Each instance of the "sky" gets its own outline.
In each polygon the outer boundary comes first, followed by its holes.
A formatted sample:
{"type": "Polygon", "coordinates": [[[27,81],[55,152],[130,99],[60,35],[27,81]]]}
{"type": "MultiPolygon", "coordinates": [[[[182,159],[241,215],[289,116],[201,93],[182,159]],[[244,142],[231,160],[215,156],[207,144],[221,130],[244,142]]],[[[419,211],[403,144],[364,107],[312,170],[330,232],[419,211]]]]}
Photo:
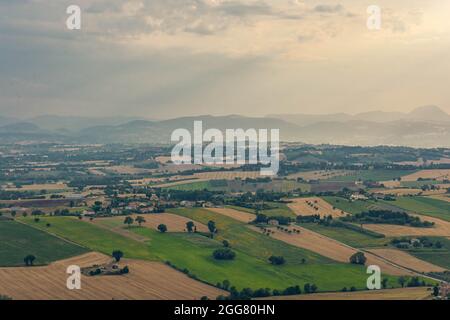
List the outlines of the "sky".
{"type": "Polygon", "coordinates": [[[423,105],[436,105],[450,113],[450,18],[450,0],[345,0],[339,1],[317,0],[114,0],[0,0],[0,116],[29,117],[45,114],[84,116],[133,116],[156,119],[205,114],[236,114],[252,116],[286,113],[356,113],[377,110],[406,112],[423,105]],[[66,7],[76,4],[81,7],[81,30],[68,30],[66,26],[66,7]],[[381,30],[370,30],[367,26],[369,5],[378,5],[381,10],[381,30]]]}

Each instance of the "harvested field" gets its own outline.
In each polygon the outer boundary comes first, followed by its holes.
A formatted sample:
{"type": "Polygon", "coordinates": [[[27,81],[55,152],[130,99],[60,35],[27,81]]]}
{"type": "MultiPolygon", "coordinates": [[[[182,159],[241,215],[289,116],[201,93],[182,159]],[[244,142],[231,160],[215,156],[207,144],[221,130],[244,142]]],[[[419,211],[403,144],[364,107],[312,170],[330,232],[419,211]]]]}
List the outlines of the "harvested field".
{"type": "MultiPolygon", "coordinates": [[[[271,237],[289,244],[312,251],[336,261],[347,263],[349,263],[349,259],[354,253],[358,252],[358,250],[333,239],[327,237],[307,229],[298,226],[296,227],[289,227],[288,230],[300,230],[300,233],[290,233],[273,228],[272,229],[271,237]]],[[[410,275],[414,273],[395,266],[369,253],[365,252],[365,255],[367,259],[366,265],[379,265],[383,272],[392,275],[410,275]]],[[[256,227],[251,227],[254,231],[261,231],[256,227]]]]}
{"type": "Polygon", "coordinates": [[[315,215],[319,214],[322,217],[331,215],[333,218],[345,216],[347,213],[341,210],[335,208],[330,204],[322,199],[318,197],[311,197],[307,198],[300,198],[292,199],[293,202],[286,205],[298,216],[302,216],[315,215]]]}
{"type": "Polygon", "coordinates": [[[367,250],[391,262],[404,267],[420,272],[428,273],[429,272],[441,272],[446,270],[446,269],[435,265],[425,261],[419,259],[411,255],[406,252],[396,249],[371,249],[367,250]]]}
{"type": "Polygon", "coordinates": [[[98,253],[89,253],[78,257],[57,262],[45,267],[0,268],[0,291],[4,294],[18,300],[28,299],[33,300],[41,300],[45,299],[52,300],[109,300],[113,299],[122,300],[144,300],[198,299],[204,295],[213,298],[225,292],[194,280],[162,263],[123,259],[120,264],[129,266],[130,273],[122,276],[99,276],[91,277],[82,275],[81,284],[82,290],[68,290],[66,286],[67,275],[66,268],[70,265],[77,265],[84,267],[110,262],[110,258],[98,253]]]}
{"type": "Polygon", "coordinates": [[[450,236],[450,222],[428,216],[413,214],[411,216],[419,217],[420,219],[425,221],[434,222],[434,227],[430,228],[416,228],[407,226],[403,226],[390,224],[364,224],[363,228],[367,229],[383,234],[388,237],[415,236],[442,236],[446,237],[450,236]]]}
{"type": "Polygon", "coordinates": [[[348,292],[322,293],[304,295],[283,296],[264,298],[264,300],[336,300],[426,300],[431,298],[431,290],[426,287],[420,287],[416,288],[404,288],[380,290],[348,292]]]}
{"type": "Polygon", "coordinates": [[[104,168],[102,167],[91,167],[93,168],[88,168],[88,172],[91,174],[101,176],[107,176],[105,175],[107,174],[102,171],[100,171],[104,168]]]}
{"type": "Polygon", "coordinates": [[[54,183],[50,184],[40,184],[24,185],[20,187],[22,188],[5,188],[6,191],[30,191],[51,190],[62,190],[71,189],[64,183],[54,183]]]}
{"type": "Polygon", "coordinates": [[[431,198],[444,201],[449,202],[450,202],[450,195],[442,194],[438,195],[434,195],[428,196],[431,198]]]}
{"type": "MultiPolygon", "coordinates": [[[[208,227],[205,225],[196,221],[194,221],[185,217],[174,214],[168,213],[164,213],[160,214],[153,214],[141,215],[147,221],[141,225],[153,229],[157,229],[158,225],[163,224],[167,225],[168,232],[186,232],[186,222],[193,221],[196,227],[198,232],[209,232],[208,227]]],[[[132,217],[135,219],[138,216],[136,215],[132,217]]]]}
{"type": "Polygon", "coordinates": [[[433,180],[433,179],[441,181],[446,180],[450,180],[450,169],[430,169],[426,170],[421,170],[412,174],[408,175],[402,177],[402,181],[416,181],[420,178],[424,179],[425,180],[433,180]]]}
{"type": "Polygon", "coordinates": [[[156,170],[156,172],[173,173],[196,170],[201,170],[203,167],[201,165],[195,164],[178,164],[180,165],[174,164],[167,164],[162,167],[156,170]]]}
{"type": "Polygon", "coordinates": [[[293,174],[287,175],[288,179],[295,179],[300,178],[306,181],[317,180],[324,180],[336,177],[350,175],[352,174],[352,171],[346,170],[320,170],[316,171],[313,171],[301,172],[293,174]]]}
{"type": "Polygon", "coordinates": [[[420,195],[428,196],[429,195],[437,195],[444,194],[446,193],[446,189],[440,189],[423,191],[422,189],[414,188],[395,188],[391,189],[374,189],[370,190],[371,193],[375,193],[387,195],[401,196],[420,195]]]}
{"type": "Polygon", "coordinates": [[[208,210],[217,213],[224,215],[239,221],[246,223],[248,223],[255,220],[256,216],[253,214],[246,212],[230,208],[208,208],[208,210]]]}
{"type": "Polygon", "coordinates": [[[401,187],[401,182],[397,180],[390,180],[388,181],[381,181],[380,184],[384,185],[384,187],[392,189],[401,187]]]}
{"type": "Polygon", "coordinates": [[[387,195],[403,196],[412,195],[418,195],[423,193],[423,190],[421,189],[398,188],[392,188],[394,189],[374,189],[370,190],[371,193],[375,193],[387,195]]]}
{"type": "Polygon", "coordinates": [[[166,188],[181,185],[193,183],[197,182],[208,181],[207,179],[187,179],[189,180],[184,180],[176,181],[160,184],[155,185],[155,187],[164,188],[166,188]]]}
{"type": "Polygon", "coordinates": [[[132,175],[139,174],[150,173],[154,170],[133,167],[133,166],[122,165],[120,166],[113,166],[102,168],[106,171],[115,173],[120,174],[127,174],[132,175]]]}
{"type": "Polygon", "coordinates": [[[251,178],[255,179],[256,178],[260,178],[261,176],[260,171],[218,171],[216,172],[206,172],[196,173],[195,172],[194,177],[198,179],[213,180],[233,180],[238,178],[242,179],[251,178]]]}
{"type": "Polygon", "coordinates": [[[433,222],[435,223],[434,227],[430,228],[418,228],[407,226],[398,225],[380,224],[364,224],[363,228],[383,234],[390,237],[413,236],[450,236],[450,222],[439,219],[433,217],[421,215],[412,215],[419,217],[423,220],[433,222]]]}
{"type": "Polygon", "coordinates": [[[171,156],[159,156],[155,158],[156,161],[162,164],[167,164],[165,163],[171,162],[171,156]]]}

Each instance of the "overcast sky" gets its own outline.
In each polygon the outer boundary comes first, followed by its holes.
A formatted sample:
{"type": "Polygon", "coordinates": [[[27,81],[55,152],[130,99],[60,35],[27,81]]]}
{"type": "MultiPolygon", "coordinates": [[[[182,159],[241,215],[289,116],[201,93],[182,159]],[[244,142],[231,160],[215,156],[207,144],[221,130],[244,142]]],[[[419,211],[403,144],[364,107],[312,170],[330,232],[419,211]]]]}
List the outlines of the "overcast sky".
{"type": "Polygon", "coordinates": [[[316,0],[135,0],[0,0],[0,116],[15,116],[26,117],[44,114],[110,116],[120,115],[162,118],[201,114],[227,114],[260,115],[275,113],[355,113],[376,110],[407,112],[418,106],[434,104],[450,113],[450,0],[346,0],[338,1],[316,0]],[[66,9],[72,3],[82,8],[82,30],[67,30],[65,22],[67,18],[66,9]],[[378,4],[382,10],[382,28],[378,31],[369,30],[366,25],[368,5],[378,4]]]}

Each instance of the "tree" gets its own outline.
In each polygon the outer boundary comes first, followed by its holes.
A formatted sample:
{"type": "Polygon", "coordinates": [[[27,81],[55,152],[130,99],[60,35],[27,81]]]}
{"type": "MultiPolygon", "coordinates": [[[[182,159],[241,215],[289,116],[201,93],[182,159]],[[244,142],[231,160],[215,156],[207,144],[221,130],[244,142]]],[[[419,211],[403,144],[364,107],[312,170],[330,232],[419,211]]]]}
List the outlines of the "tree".
{"type": "Polygon", "coordinates": [[[117,261],[115,262],[119,262],[123,256],[124,255],[122,251],[118,250],[114,250],[112,253],[112,257],[117,261]]]}
{"type": "Polygon", "coordinates": [[[439,292],[440,292],[438,284],[437,286],[436,284],[433,288],[433,294],[435,297],[439,296],[439,292]]]}
{"type": "Polygon", "coordinates": [[[304,293],[311,293],[311,285],[308,283],[307,282],[304,286],[304,293]]]}
{"type": "Polygon", "coordinates": [[[31,255],[27,255],[24,259],[24,262],[26,266],[33,266],[33,264],[36,258],[35,256],[30,254],[31,255]]]}
{"type": "Polygon", "coordinates": [[[11,214],[12,217],[15,218],[17,213],[15,212],[17,211],[12,211],[11,214]]]}
{"type": "Polygon", "coordinates": [[[222,288],[225,290],[228,290],[230,286],[230,281],[228,280],[224,280],[222,284],[222,288]]]}
{"type": "Polygon", "coordinates": [[[404,277],[402,276],[398,278],[398,282],[401,286],[403,288],[405,286],[407,279],[404,277]]]}
{"type": "Polygon", "coordinates": [[[132,223],[133,225],[134,219],[132,217],[128,216],[124,219],[124,224],[126,224],[128,225],[129,228],[132,223]]]}
{"type": "Polygon", "coordinates": [[[282,265],[286,262],[285,261],[284,257],[280,256],[272,256],[268,258],[269,262],[273,265],[282,265]]]}
{"type": "Polygon", "coordinates": [[[224,247],[227,248],[231,247],[230,246],[229,242],[227,240],[223,240],[222,242],[224,247]]]}
{"type": "Polygon", "coordinates": [[[213,237],[214,233],[218,232],[217,231],[217,229],[214,221],[210,220],[207,225],[209,230],[211,234],[211,237],[213,237]]]}
{"type": "Polygon", "coordinates": [[[382,288],[385,289],[387,288],[388,279],[387,278],[383,278],[381,284],[382,284],[382,288]]]}
{"type": "Polygon", "coordinates": [[[166,231],[168,230],[166,225],[165,224],[162,224],[158,225],[157,229],[162,233],[168,232],[166,231]]]}
{"type": "Polygon", "coordinates": [[[146,222],[146,221],[142,216],[138,216],[137,218],[136,216],[136,221],[139,225],[140,227],[141,225],[141,224],[146,222]]]}
{"type": "Polygon", "coordinates": [[[186,224],[186,228],[189,233],[192,233],[194,230],[195,225],[193,221],[188,221],[186,224]]]}
{"type": "Polygon", "coordinates": [[[236,254],[232,250],[228,248],[223,248],[225,249],[218,249],[213,252],[213,257],[217,260],[232,260],[235,258],[236,254]]]}
{"type": "Polygon", "coordinates": [[[366,258],[363,252],[358,252],[354,254],[350,257],[350,263],[355,264],[361,265],[365,265],[367,259],[366,258]]]}

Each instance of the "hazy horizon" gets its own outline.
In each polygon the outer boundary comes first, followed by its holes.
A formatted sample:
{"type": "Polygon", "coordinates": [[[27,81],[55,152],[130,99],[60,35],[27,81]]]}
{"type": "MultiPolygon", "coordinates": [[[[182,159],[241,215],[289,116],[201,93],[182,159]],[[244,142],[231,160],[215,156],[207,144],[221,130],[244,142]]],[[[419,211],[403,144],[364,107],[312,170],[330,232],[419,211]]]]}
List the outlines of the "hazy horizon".
{"type": "Polygon", "coordinates": [[[4,1],[0,2],[0,13],[4,17],[0,22],[0,116],[27,118],[46,114],[91,117],[112,117],[121,116],[160,119],[199,115],[223,115],[264,116],[270,114],[320,114],[343,113],[354,114],[373,111],[408,112],[425,105],[435,105],[450,114],[450,95],[447,86],[450,69],[450,22],[447,17],[450,7],[450,2],[411,0],[382,1],[276,0],[257,1],[251,0],[138,0],[134,1],[112,0],[80,0],[82,25],[81,30],[66,30],[66,9],[73,1],[4,1]],[[377,31],[366,28],[367,6],[378,4],[382,10],[382,28],[377,31]]]}

